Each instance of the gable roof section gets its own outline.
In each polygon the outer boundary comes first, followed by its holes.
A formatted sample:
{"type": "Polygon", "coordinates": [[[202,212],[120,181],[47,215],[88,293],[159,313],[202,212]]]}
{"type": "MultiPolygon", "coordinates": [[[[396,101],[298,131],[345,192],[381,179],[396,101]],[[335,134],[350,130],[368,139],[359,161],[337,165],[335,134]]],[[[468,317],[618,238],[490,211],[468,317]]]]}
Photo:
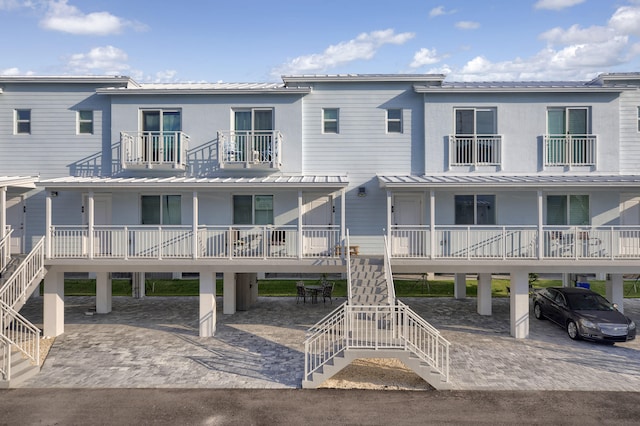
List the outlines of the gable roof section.
{"type": "Polygon", "coordinates": [[[448,174],[446,175],[426,175],[422,176],[402,175],[384,175],[378,176],[380,186],[384,188],[397,189],[438,189],[451,188],[455,189],[470,188],[499,188],[504,189],[535,188],[609,188],[614,186],[619,187],[640,187],[640,175],[500,175],[460,175],[448,174]]]}
{"type": "Polygon", "coordinates": [[[189,190],[208,189],[237,189],[244,188],[267,189],[307,189],[314,188],[330,190],[345,188],[348,184],[348,178],[344,176],[292,175],[272,175],[264,177],[225,177],[203,178],[179,177],[156,178],[148,177],[128,177],[124,178],[104,177],[68,177],[50,179],[39,182],[38,186],[51,190],[60,189],[98,190],[103,189],[150,189],[155,188],[189,190]]]}

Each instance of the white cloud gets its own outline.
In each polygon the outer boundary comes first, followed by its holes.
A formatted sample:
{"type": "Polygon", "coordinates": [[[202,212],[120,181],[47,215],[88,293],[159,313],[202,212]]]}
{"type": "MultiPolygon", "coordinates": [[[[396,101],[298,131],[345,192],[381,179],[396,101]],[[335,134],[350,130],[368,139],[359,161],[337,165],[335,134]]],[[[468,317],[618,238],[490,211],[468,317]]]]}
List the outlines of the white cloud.
{"type": "Polygon", "coordinates": [[[96,12],[85,14],[76,7],[68,4],[68,0],[50,0],[47,7],[48,11],[40,23],[43,28],[50,30],[58,31],[81,35],[101,35],[118,34],[122,32],[125,27],[132,27],[137,30],[144,30],[146,27],[142,24],[125,20],[108,12],[96,12]]]}
{"type": "Polygon", "coordinates": [[[447,11],[444,6],[438,6],[434,8],[429,12],[429,17],[431,18],[444,15],[452,14],[456,13],[456,9],[447,11]]]}
{"type": "Polygon", "coordinates": [[[610,28],[599,26],[594,26],[582,29],[579,25],[573,25],[567,30],[557,27],[547,31],[540,35],[540,38],[547,41],[550,45],[563,45],[579,43],[601,43],[607,41],[616,35],[614,30],[610,28]]]}
{"type": "Polygon", "coordinates": [[[472,30],[476,29],[480,27],[480,25],[478,22],[468,21],[460,21],[455,24],[455,28],[466,30],[472,30]]]}
{"type": "Polygon", "coordinates": [[[584,2],[586,0],[539,0],[534,6],[534,8],[539,9],[559,10],[577,5],[584,2]]]}
{"type": "Polygon", "coordinates": [[[413,62],[410,65],[411,68],[418,68],[422,66],[427,65],[433,64],[441,61],[443,59],[438,56],[435,48],[433,49],[423,48],[414,54],[413,62]]]}
{"type": "Polygon", "coordinates": [[[329,46],[321,53],[316,53],[297,57],[278,67],[271,72],[273,76],[279,76],[283,74],[299,74],[321,72],[333,68],[358,60],[367,60],[372,58],[380,47],[389,44],[402,45],[415,36],[415,33],[404,33],[396,34],[392,28],[387,30],[375,31],[368,33],[363,33],[359,35],[354,39],[329,46]]]}
{"type": "Polygon", "coordinates": [[[609,26],[622,34],[626,34],[640,36],[640,7],[626,6],[618,8],[609,21],[609,26]]]}
{"type": "Polygon", "coordinates": [[[130,68],[127,63],[128,59],[128,55],[121,49],[109,45],[108,46],[92,48],[88,53],[82,53],[74,54],[69,58],[67,66],[71,69],[72,73],[87,74],[98,74],[119,75],[126,74],[130,68]]]}
{"type": "Polygon", "coordinates": [[[23,75],[18,68],[14,67],[13,68],[1,69],[0,71],[0,75],[7,76],[23,75]]]}
{"type": "Polygon", "coordinates": [[[25,7],[32,7],[33,5],[33,1],[29,0],[0,0],[0,10],[12,10],[25,7]]]}

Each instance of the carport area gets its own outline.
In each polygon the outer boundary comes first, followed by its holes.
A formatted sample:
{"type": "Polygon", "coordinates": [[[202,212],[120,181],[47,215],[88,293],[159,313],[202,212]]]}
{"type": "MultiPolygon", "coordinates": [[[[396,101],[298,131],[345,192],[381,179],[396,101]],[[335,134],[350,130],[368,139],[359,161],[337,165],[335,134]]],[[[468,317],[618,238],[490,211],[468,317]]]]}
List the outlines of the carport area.
{"type": "MultiPolygon", "coordinates": [[[[95,297],[65,297],[65,333],[57,338],[40,373],[22,386],[30,388],[300,388],[303,376],[305,331],[345,300],[334,300],[333,304],[305,304],[289,297],[260,297],[250,310],[227,315],[221,312],[222,297],[217,297],[218,313],[217,331],[214,337],[198,337],[198,297],[149,297],[142,299],[114,296],[112,313],[94,315],[95,297]]],[[[454,389],[467,390],[576,390],[637,391],[640,387],[640,339],[611,346],[571,340],[562,329],[546,321],[538,321],[531,314],[529,339],[515,339],[510,336],[509,298],[493,298],[491,316],[478,315],[476,298],[402,298],[402,300],[439,330],[451,343],[451,379],[454,389]]],[[[20,312],[37,325],[42,326],[42,298],[32,298],[20,312]]],[[[640,299],[624,299],[625,314],[640,323],[640,299]]]]}

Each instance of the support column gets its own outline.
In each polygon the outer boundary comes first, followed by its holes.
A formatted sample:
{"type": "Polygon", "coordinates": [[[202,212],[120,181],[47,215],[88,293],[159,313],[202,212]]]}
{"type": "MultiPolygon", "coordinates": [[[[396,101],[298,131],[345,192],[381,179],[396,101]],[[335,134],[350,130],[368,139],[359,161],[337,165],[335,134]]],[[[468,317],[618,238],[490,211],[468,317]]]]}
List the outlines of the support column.
{"type": "Polygon", "coordinates": [[[482,273],[478,275],[477,305],[477,310],[478,314],[483,315],[492,315],[492,275],[489,273],[482,273]]]}
{"type": "Polygon", "coordinates": [[[112,312],[112,281],[109,272],[97,272],[96,275],[96,314],[106,314],[112,312]]]}
{"type": "Polygon", "coordinates": [[[199,272],[199,337],[211,337],[215,334],[216,328],[216,273],[212,271],[199,272]]]}
{"type": "Polygon", "coordinates": [[[466,273],[456,273],[454,276],[454,299],[462,299],[466,298],[466,273]]]}
{"type": "Polygon", "coordinates": [[[250,291],[250,303],[253,304],[257,302],[259,293],[257,273],[252,273],[250,279],[250,285],[249,283],[250,291]]]}
{"type": "MultiPolygon", "coordinates": [[[[6,233],[7,219],[6,221],[7,211],[7,204],[6,199],[7,187],[0,187],[0,240],[5,237],[6,233]]],[[[10,243],[9,246],[10,248],[10,243]]]]}
{"type": "Polygon", "coordinates": [[[94,200],[94,191],[89,191],[87,198],[87,221],[88,227],[87,231],[88,235],[88,255],[89,259],[93,259],[95,250],[94,243],[94,227],[95,223],[94,200]]]}
{"type": "Polygon", "coordinates": [[[519,338],[527,338],[529,335],[529,298],[528,273],[525,271],[517,271],[510,274],[510,332],[512,337],[519,338]]]}
{"type": "Polygon", "coordinates": [[[43,333],[45,337],[55,337],[64,334],[64,272],[51,271],[46,274],[44,281],[44,302],[43,325],[43,333]]]}
{"type": "Polygon", "coordinates": [[[624,300],[623,279],[623,274],[610,274],[608,279],[606,281],[606,297],[610,302],[618,305],[618,309],[620,312],[624,312],[624,308],[623,304],[624,300]]]}
{"type": "Polygon", "coordinates": [[[236,291],[235,272],[223,272],[223,314],[234,314],[236,311],[236,291]]]}
{"type": "Polygon", "coordinates": [[[571,275],[572,274],[566,273],[562,273],[562,287],[570,287],[572,286],[571,275]]]}

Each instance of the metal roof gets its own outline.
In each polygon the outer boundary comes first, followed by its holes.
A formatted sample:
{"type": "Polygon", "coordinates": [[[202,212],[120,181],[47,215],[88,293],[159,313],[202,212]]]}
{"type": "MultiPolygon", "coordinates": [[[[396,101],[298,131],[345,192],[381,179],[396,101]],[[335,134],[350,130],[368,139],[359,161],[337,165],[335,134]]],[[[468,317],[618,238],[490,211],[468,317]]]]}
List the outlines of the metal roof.
{"type": "Polygon", "coordinates": [[[622,175],[564,174],[554,175],[550,174],[530,175],[497,175],[479,174],[475,175],[467,174],[439,174],[435,175],[415,176],[411,175],[378,176],[380,186],[390,188],[439,188],[490,187],[513,188],[529,187],[534,188],[559,187],[604,187],[621,186],[640,187],[640,175],[622,175]]]}
{"type": "Polygon", "coordinates": [[[271,175],[260,177],[212,177],[206,178],[182,177],[66,177],[43,180],[39,182],[38,186],[52,189],[65,188],[88,189],[121,188],[168,188],[191,189],[222,188],[226,189],[235,188],[323,188],[327,189],[334,188],[339,189],[347,186],[349,179],[345,176],[291,175],[271,175]]]}
{"type": "Polygon", "coordinates": [[[143,94],[229,94],[250,93],[255,94],[259,93],[280,94],[307,94],[312,90],[307,87],[287,87],[282,83],[226,83],[222,82],[214,83],[209,83],[201,82],[199,83],[148,83],[140,84],[136,87],[122,88],[117,87],[97,89],[97,94],[120,95],[143,94]]]}
{"type": "Polygon", "coordinates": [[[328,74],[326,75],[286,75],[281,77],[285,83],[300,82],[436,82],[441,83],[446,76],[442,74],[328,74]]]}
{"type": "Polygon", "coordinates": [[[35,176],[0,176],[0,187],[11,187],[32,188],[36,188],[35,184],[39,178],[35,176]]]}

